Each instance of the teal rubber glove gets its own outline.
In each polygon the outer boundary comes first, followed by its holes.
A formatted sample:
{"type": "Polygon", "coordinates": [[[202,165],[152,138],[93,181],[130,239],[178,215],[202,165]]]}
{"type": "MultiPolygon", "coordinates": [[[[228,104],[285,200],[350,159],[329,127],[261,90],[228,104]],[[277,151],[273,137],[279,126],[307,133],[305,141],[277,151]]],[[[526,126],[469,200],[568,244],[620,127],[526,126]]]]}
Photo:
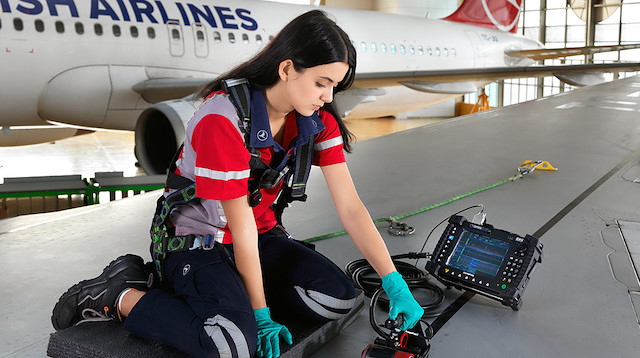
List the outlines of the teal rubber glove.
{"type": "Polygon", "coordinates": [[[257,352],[259,357],[270,358],[276,358],[280,356],[280,337],[282,337],[286,343],[291,344],[293,343],[292,336],[287,327],[281,324],[274,322],[271,318],[270,309],[267,307],[254,310],[254,313],[257,324],[258,341],[257,342],[257,352]]]}
{"type": "Polygon", "coordinates": [[[424,310],[414,298],[406,283],[400,274],[396,271],[382,277],[382,286],[390,301],[389,319],[394,319],[401,313],[404,315],[403,322],[399,329],[402,330],[412,329],[424,314],[424,310]]]}

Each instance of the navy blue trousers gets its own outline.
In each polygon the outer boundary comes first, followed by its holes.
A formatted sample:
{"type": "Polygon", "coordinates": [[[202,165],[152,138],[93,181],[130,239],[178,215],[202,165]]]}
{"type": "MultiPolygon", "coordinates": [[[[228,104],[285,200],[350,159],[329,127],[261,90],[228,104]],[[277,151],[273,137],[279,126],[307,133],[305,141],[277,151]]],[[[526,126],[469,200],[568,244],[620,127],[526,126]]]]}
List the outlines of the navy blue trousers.
{"type": "MultiPolygon", "coordinates": [[[[233,264],[233,245],[221,245],[216,249],[179,252],[168,254],[165,263],[165,274],[173,292],[156,289],[148,291],[135,306],[125,321],[125,329],[138,336],[172,346],[194,357],[221,357],[248,358],[254,355],[257,342],[257,332],[255,318],[245,289],[233,264]]],[[[325,321],[339,318],[348,313],[355,303],[356,294],[353,286],[342,270],[325,257],[304,244],[289,238],[278,228],[259,236],[260,256],[267,303],[276,322],[279,318],[312,321],[325,321]]]]}

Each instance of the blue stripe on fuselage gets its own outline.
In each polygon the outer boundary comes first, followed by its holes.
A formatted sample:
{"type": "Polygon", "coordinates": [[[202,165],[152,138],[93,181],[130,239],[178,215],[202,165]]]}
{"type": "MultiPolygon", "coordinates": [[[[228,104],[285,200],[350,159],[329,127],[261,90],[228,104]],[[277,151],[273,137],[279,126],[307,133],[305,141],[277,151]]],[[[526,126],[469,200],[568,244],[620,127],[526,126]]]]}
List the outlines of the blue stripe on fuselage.
{"type": "Polygon", "coordinates": [[[39,15],[47,9],[50,16],[58,16],[68,14],[72,17],[77,18],[86,16],[91,19],[98,19],[107,17],[114,21],[132,21],[132,17],[139,23],[149,22],[154,24],[161,23],[178,22],[188,26],[192,23],[206,23],[213,28],[236,29],[242,28],[249,31],[254,31],[258,29],[258,23],[251,15],[251,11],[241,8],[234,9],[222,6],[197,5],[189,3],[173,2],[164,4],[161,0],[91,0],[88,14],[79,14],[75,1],[88,1],[86,0],[0,0],[0,4],[3,13],[9,13],[16,12],[29,15],[39,15]]]}

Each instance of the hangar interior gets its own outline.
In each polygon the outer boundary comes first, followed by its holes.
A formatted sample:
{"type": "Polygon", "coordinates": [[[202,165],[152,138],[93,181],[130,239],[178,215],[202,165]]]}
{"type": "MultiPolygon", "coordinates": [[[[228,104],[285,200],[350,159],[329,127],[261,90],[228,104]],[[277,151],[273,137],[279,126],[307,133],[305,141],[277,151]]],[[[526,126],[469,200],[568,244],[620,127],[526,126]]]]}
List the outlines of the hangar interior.
{"type": "MultiPolygon", "coordinates": [[[[606,1],[584,0],[523,0],[522,12],[518,24],[518,32],[528,38],[538,40],[548,48],[567,48],[588,46],[619,45],[637,43],[640,39],[640,0],[610,0],[606,1]]],[[[535,77],[503,80],[492,83],[485,88],[490,106],[495,107],[510,105],[572,90],[576,86],[568,85],[554,76],[540,78],[535,77]]],[[[330,6],[356,8],[415,16],[425,16],[431,18],[442,18],[454,12],[463,0],[351,0],[347,1],[327,0],[326,5],[330,6]]],[[[550,65],[595,63],[630,61],[640,58],[640,49],[600,53],[587,56],[570,56],[563,59],[539,61],[539,64],[550,65]]],[[[455,102],[477,103],[479,91],[442,104],[400,115],[399,118],[455,116],[455,102]]],[[[610,80],[636,75],[637,72],[604,73],[605,79],[610,80]]]]}
{"type": "MultiPolygon", "coordinates": [[[[486,297],[476,296],[457,312],[432,342],[432,357],[490,356],[499,357],[637,357],[640,298],[638,271],[640,256],[640,232],[637,185],[640,181],[640,138],[636,115],[640,109],[640,81],[637,77],[575,90],[565,96],[556,95],[576,89],[552,77],[500,81],[487,87],[492,106],[505,107],[522,102],[527,103],[437,123],[359,143],[358,151],[348,160],[361,195],[373,217],[384,217],[443,200],[512,175],[516,165],[525,159],[548,159],[560,169],[556,172],[537,171],[525,179],[406,220],[419,233],[412,237],[394,237],[383,231],[391,253],[425,249],[425,234],[454,211],[481,202],[487,206],[491,223],[513,232],[538,234],[545,245],[545,260],[532,279],[522,311],[516,312],[486,297]],[[407,177],[398,186],[398,175],[407,177]]],[[[44,357],[52,330],[49,320],[52,304],[69,285],[96,274],[110,259],[127,251],[147,256],[148,214],[156,199],[156,192],[98,206],[79,208],[71,214],[58,212],[7,219],[0,222],[0,271],[4,272],[0,314],[8,323],[0,327],[0,357],[44,357]]],[[[551,47],[634,43],[640,30],[640,1],[525,1],[518,31],[551,47]]],[[[134,165],[132,136],[120,134],[114,146],[94,134],[68,139],[82,145],[54,155],[51,143],[26,148],[0,148],[0,177],[21,175],[13,169],[21,165],[24,175],[75,174],[89,170],[138,170],[134,165]],[[82,152],[84,161],[70,161],[71,151],[82,152]]],[[[288,209],[300,218],[286,226],[297,239],[330,232],[341,226],[319,172],[312,172],[309,204],[288,209]]],[[[314,357],[357,357],[375,336],[364,309],[346,330],[315,353],[314,357]]],[[[347,6],[442,17],[455,10],[459,1],[325,1],[330,6],[347,6]]],[[[318,242],[318,249],[342,267],[360,254],[345,236],[318,242]]],[[[640,49],[566,59],[564,63],[583,63],[591,61],[638,61],[640,49]]],[[[450,117],[456,101],[405,115],[412,119],[387,121],[420,123],[412,117],[450,117]]],[[[461,292],[447,289],[446,303],[456,302],[461,292]]],[[[607,79],[630,77],[638,73],[620,73],[607,79]]],[[[475,103],[478,94],[457,99],[475,103]]],[[[425,250],[434,248],[439,229],[425,250]]]]}

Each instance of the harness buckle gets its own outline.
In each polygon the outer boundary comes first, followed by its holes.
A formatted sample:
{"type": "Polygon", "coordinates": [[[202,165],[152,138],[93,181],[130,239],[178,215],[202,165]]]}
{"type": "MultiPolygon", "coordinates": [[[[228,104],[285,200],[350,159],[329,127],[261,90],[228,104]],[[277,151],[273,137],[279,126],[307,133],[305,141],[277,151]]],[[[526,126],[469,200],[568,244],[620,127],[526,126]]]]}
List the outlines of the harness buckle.
{"type": "Polygon", "coordinates": [[[205,241],[202,245],[203,250],[209,250],[213,249],[215,245],[215,242],[216,241],[212,240],[212,235],[209,234],[205,236],[205,241]]]}
{"type": "Polygon", "coordinates": [[[305,191],[306,187],[304,184],[300,185],[294,183],[290,190],[290,194],[292,198],[297,199],[301,201],[305,201],[306,199],[305,191]]]}

